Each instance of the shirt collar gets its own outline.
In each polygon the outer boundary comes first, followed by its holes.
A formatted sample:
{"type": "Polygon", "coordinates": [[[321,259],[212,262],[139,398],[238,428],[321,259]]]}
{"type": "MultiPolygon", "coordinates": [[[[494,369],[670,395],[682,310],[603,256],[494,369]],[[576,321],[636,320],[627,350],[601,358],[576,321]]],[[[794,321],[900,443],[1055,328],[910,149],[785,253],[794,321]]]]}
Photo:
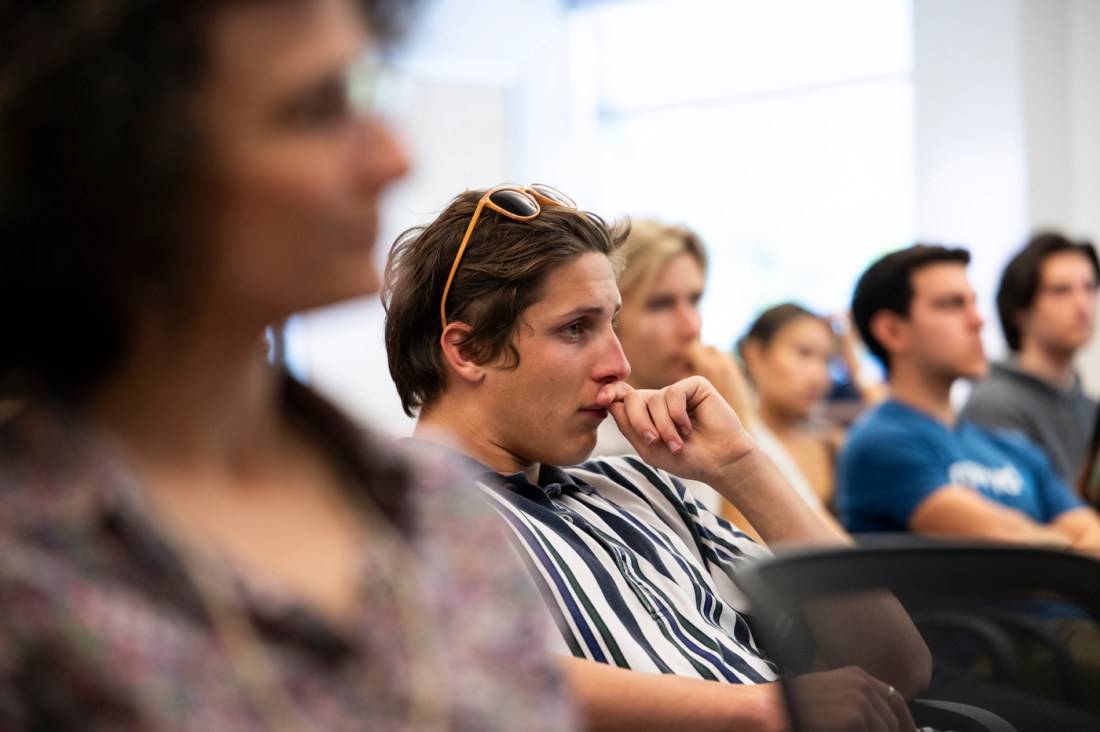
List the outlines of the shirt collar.
{"type": "Polygon", "coordinates": [[[530,489],[538,490],[548,497],[553,498],[565,492],[576,491],[586,494],[593,494],[594,488],[583,481],[576,479],[562,468],[544,464],[540,465],[538,480],[537,484],[530,481],[525,472],[521,471],[510,474],[502,474],[490,468],[471,456],[448,446],[416,438],[406,438],[405,442],[414,444],[417,450],[435,450],[444,452],[465,465],[480,477],[489,476],[494,482],[502,481],[513,490],[530,489]]]}
{"type": "Polygon", "coordinates": [[[1082,391],[1079,372],[1074,371],[1069,385],[1064,388],[1058,386],[1027,371],[1020,365],[1018,354],[1014,354],[1003,361],[992,364],[990,368],[1001,372],[1038,385],[1044,388],[1053,394],[1072,395],[1082,391]]]}

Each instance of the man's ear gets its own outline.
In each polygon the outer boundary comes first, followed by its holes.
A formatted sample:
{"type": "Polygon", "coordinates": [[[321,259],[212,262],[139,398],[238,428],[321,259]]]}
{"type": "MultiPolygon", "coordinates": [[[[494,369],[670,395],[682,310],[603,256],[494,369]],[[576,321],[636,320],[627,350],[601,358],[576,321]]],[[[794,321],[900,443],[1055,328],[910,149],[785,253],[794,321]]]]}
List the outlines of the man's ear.
{"type": "Polygon", "coordinates": [[[460,322],[453,322],[448,324],[442,333],[440,343],[444,359],[457,377],[471,383],[480,382],[485,376],[485,368],[483,364],[474,358],[469,347],[464,344],[472,328],[468,324],[460,322]]]}
{"type": "Polygon", "coordinates": [[[869,325],[869,329],[871,333],[891,356],[904,354],[909,347],[909,335],[908,320],[899,314],[889,310],[883,309],[875,313],[871,318],[869,325]]]}
{"type": "Polygon", "coordinates": [[[1022,340],[1025,333],[1029,332],[1031,325],[1030,310],[1021,308],[1014,311],[1012,320],[1012,324],[1019,333],[1022,340]]]}

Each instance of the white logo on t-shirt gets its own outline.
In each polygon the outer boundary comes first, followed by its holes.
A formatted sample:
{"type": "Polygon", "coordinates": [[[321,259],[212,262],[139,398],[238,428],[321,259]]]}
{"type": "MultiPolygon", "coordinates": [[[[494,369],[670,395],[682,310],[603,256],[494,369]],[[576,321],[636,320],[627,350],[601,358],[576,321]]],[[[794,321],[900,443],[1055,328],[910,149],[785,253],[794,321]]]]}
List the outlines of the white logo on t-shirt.
{"type": "Polygon", "coordinates": [[[971,461],[960,461],[952,464],[949,469],[949,477],[952,484],[965,485],[980,489],[985,488],[997,494],[1004,495],[1018,496],[1023,492],[1024,480],[1013,465],[1009,464],[1001,468],[993,468],[971,461]]]}

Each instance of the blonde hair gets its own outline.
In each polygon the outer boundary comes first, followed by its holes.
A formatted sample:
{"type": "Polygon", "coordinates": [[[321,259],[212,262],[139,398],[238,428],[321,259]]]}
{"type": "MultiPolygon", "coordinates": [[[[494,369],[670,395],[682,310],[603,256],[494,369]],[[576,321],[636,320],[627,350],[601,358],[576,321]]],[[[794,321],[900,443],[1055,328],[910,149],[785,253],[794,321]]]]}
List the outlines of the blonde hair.
{"type": "Polygon", "coordinates": [[[667,224],[653,219],[632,220],[629,236],[619,251],[624,260],[624,267],[618,278],[619,289],[624,295],[636,290],[644,291],[648,289],[663,267],[674,257],[683,253],[690,254],[699,264],[705,274],[707,267],[707,252],[701,240],[694,232],[683,226],[667,224]]]}

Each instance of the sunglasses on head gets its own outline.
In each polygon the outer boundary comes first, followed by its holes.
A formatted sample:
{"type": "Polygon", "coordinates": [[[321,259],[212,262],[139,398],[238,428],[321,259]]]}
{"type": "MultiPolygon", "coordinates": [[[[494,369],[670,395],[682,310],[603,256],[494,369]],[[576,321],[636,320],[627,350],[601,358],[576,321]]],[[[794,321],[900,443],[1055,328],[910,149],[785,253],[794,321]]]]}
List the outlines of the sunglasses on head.
{"type": "Polygon", "coordinates": [[[543,206],[552,206],[576,209],[576,203],[566,195],[552,187],[542,184],[531,184],[527,186],[498,186],[487,191],[479,200],[458,250],[446,282],[441,299],[440,308],[441,321],[443,329],[447,327],[446,307],[447,297],[457,270],[472,233],[484,208],[488,208],[504,216],[519,221],[527,221],[539,216],[543,206]]]}

